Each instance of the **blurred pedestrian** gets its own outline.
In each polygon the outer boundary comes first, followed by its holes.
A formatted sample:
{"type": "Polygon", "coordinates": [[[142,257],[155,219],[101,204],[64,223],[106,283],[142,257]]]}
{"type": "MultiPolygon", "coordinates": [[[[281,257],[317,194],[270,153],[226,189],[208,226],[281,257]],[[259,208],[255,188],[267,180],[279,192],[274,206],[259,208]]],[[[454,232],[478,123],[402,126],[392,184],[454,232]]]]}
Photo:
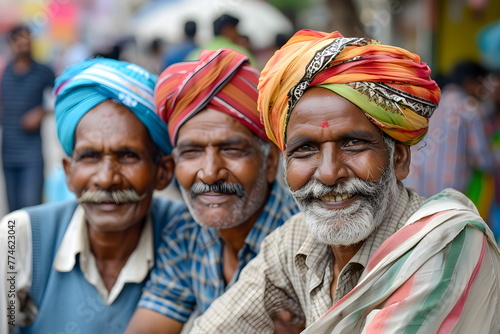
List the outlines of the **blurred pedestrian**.
{"type": "Polygon", "coordinates": [[[21,25],[15,27],[9,32],[8,37],[13,53],[13,59],[8,63],[0,80],[1,91],[0,98],[1,125],[3,126],[2,137],[2,156],[9,211],[42,203],[42,194],[44,174],[44,163],[40,130],[43,118],[47,110],[44,104],[44,96],[50,93],[54,80],[54,72],[47,66],[34,61],[32,54],[32,37],[29,27],[21,25]]]}
{"type": "Polygon", "coordinates": [[[168,46],[165,52],[164,58],[163,69],[173,64],[183,61],[189,53],[198,47],[197,43],[195,42],[195,38],[197,31],[197,25],[195,21],[190,20],[185,22],[184,27],[184,38],[181,43],[168,46]]]}
{"type": "Polygon", "coordinates": [[[249,59],[250,65],[256,68],[258,67],[257,61],[255,59],[253,54],[247,49],[241,45],[241,35],[238,30],[239,19],[233,16],[224,13],[213,22],[213,38],[207,43],[202,45],[188,54],[185,60],[197,60],[202,50],[206,49],[215,50],[226,48],[232,49],[246,55],[249,59]]]}
{"type": "Polygon", "coordinates": [[[487,90],[490,94],[490,109],[486,119],[487,131],[489,137],[495,164],[494,171],[494,198],[491,207],[489,219],[490,224],[500,246],[500,19],[483,27],[478,33],[477,38],[479,53],[485,65],[492,73],[486,81],[487,85],[487,90]]]}
{"type": "Polygon", "coordinates": [[[428,197],[447,188],[453,188],[468,195],[475,203],[483,218],[486,218],[489,205],[484,203],[490,203],[493,190],[484,188],[477,192],[482,183],[478,172],[492,173],[493,167],[493,161],[488,139],[485,133],[484,118],[485,114],[484,107],[479,98],[484,92],[484,78],[488,72],[481,65],[471,61],[463,61],[456,64],[450,75],[443,89],[441,102],[436,110],[423,144],[412,147],[412,156],[410,173],[403,183],[407,186],[413,188],[422,195],[428,197]]]}

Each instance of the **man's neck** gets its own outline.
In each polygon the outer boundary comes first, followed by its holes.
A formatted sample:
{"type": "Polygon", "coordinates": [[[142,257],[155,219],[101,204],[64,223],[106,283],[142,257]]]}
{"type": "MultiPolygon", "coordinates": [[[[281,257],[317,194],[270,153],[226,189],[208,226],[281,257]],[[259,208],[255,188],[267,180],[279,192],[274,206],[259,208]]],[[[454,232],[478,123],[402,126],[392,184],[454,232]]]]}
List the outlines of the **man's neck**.
{"type": "Polygon", "coordinates": [[[23,74],[25,73],[31,68],[32,64],[32,58],[27,56],[18,56],[20,57],[16,57],[13,61],[13,64],[14,72],[18,74],[23,74]]]}
{"type": "Polygon", "coordinates": [[[109,292],[113,286],[119,274],[127,261],[129,257],[136,248],[139,242],[144,223],[135,224],[135,225],[124,231],[116,232],[109,232],[97,231],[89,226],[88,232],[91,251],[95,258],[97,267],[105,285],[109,292]]]}
{"type": "Polygon", "coordinates": [[[92,252],[97,260],[126,259],[136,248],[140,238],[144,223],[138,223],[124,231],[112,232],[99,231],[94,229],[88,225],[88,231],[90,244],[92,252]]]}
{"type": "Polygon", "coordinates": [[[219,233],[224,242],[223,248],[222,261],[223,278],[227,285],[232,279],[239,266],[238,252],[243,248],[247,236],[253,227],[256,220],[252,219],[238,226],[233,228],[220,230],[219,233]]]}
{"type": "Polygon", "coordinates": [[[237,270],[239,266],[238,254],[245,244],[245,240],[255,224],[263,210],[265,205],[258,210],[245,222],[233,228],[219,230],[219,234],[224,243],[223,248],[222,260],[223,270],[224,282],[229,283],[237,270]]]}

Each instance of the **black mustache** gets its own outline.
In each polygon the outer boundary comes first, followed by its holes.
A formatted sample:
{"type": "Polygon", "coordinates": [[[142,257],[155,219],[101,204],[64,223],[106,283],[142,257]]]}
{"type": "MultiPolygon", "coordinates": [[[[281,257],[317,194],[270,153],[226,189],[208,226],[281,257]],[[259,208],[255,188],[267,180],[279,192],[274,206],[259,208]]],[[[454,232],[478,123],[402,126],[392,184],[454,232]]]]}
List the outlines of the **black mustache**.
{"type": "Polygon", "coordinates": [[[244,196],[244,189],[242,185],[233,183],[223,182],[217,182],[212,184],[208,184],[201,182],[193,184],[190,190],[192,197],[195,197],[201,194],[209,192],[228,194],[235,195],[241,198],[244,196]]]}

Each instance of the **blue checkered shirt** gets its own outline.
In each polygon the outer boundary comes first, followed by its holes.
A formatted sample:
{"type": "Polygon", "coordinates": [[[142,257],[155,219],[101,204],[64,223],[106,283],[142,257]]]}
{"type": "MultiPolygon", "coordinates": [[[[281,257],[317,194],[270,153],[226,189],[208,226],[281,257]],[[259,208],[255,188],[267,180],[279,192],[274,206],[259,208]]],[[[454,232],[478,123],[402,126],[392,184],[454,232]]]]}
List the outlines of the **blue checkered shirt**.
{"type": "Polygon", "coordinates": [[[271,232],[300,210],[287,189],[275,182],[270,196],[261,214],[250,232],[246,238],[244,247],[238,253],[239,266],[231,281],[227,286],[223,278],[222,265],[222,256],[223,242],[218,233],[217,229],[202,227],[187,215],[182,221],[173,228],[164,231],[162,244],[159,251],[156,266],[137,306],[149,309],[181,322],[187,322],[191,315],[197,316],[204,312],[215,299],[221,295],[237,280],[242,268],[259,253],[261,241],[271,232]]]}

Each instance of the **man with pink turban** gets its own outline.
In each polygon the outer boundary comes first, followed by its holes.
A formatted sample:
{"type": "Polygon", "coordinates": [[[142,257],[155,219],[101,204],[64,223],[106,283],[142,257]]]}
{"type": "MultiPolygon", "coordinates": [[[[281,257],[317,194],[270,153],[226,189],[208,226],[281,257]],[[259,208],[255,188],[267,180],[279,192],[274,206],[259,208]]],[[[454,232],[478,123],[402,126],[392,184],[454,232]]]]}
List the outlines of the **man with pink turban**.
{"type": "Polygon", "coordinates": [[[162,249],[150,282],[147,286],[128,329],[126,333],[179,333],[189,328],[190,320],[203,313],[211,303],[237,281],[241,270],[259,253],[261,241],[272,231],[281,225],[298,211],[298,207],[288,190],[277,182],[276,175],[280,155],[277,147],[269,141],[257,109],[257,89],[259,72],[248,64],[248,57],[232,49],[205,50],[197,61],[173,64],[160,75],[155,90],[156,110],[167,126],[171,143],[174,147],[175,175],[193,220],[179,223],[175,227],[164,232],[162,249]]]}
{"type": "Polygon", "coordinates": [[[197,320],[191,333],[274,333],[274,317],[286,315],[291,324],[303,324],[307,333],[498,333],[500,328],[500,253],[490,231],[472,203],[464,195],[451,188],[427,199],[400,183],[409,174],[410,146],[424,139],[430,118],[440,99],[440,89],[430,77],[430,68],[414,53],[367,38],[347,38],[336,32],[331,33],[303,30],[296,33],[267,63],[260,78],[258,106],[268,137],[283,150],[286,181],[301,211],[264,240],[259,254],[243,271],[238,282],[197,320]]]}

